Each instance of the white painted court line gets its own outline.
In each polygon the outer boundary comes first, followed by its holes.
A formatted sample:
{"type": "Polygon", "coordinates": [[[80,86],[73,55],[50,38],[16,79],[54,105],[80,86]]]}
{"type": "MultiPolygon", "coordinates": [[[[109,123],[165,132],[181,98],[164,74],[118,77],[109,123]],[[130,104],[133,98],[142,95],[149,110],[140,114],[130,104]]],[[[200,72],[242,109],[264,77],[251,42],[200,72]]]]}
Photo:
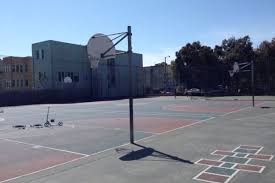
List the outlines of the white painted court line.
{"type": "Polygon", "coordinates": [[[264,146],[258,145],[253,145],[245,144],[241,144],[237,147],[246,146],[248,146],[258,148],[262,148],[264,146]]]}
{"type": "Polygon", "coordinates": [[[256,154],[260,153],[263,149],[264,147],[263,146],[254,154],[256,154]]]}
{"type": "Polygon", "coordinates": [[[272,115],[275,115],[275,113],[266,113],[268,114],[263,114],[249,117],[245,117],[236,119],[234,120],[241,120],[239,121],[249,119],[254,119],[260,117],[272,115]]]}
{"type": "MultiPolygon", "coordinates": [[[[72,127],[71,128],[83,127],[87,129],[87,128],[92,129],[99,129],[111,131],[118,131],[129,132],[129,130],[128,129],[118,128],[110,128],[102,126],[93,126],[95,125],[91,126],[78,124],[79,125],[69,125],[71,124],[67,125],[68,124],[62,126],[72,127]]],[[[159,134],[157,133],[150,132],[139,130],[135,130],[135,132],[143,133],[148,134],[159,134]]]]}
{"type": "Polygon", "coordinates": [[[155,135],[153,135],[149,137],[143,138],[146,140],[150,138],[154,138],[156,136],[165,134],[176,131],[180,129],[181,129],[192,126],[208,121],[216,118],[225,116],[231,114],[239,112],[246,109],[251,108],[251,106],[247,107],[245,107],[231,112],[223,114],[223,115],[212,117],[202,120],[195,122],[189,125],[181,126],[183,127],[175,128],[175,129],[160,133],[159,133],[155,135]]]}
{"type": "MultiPolygon", "coordinates": [[[[147,105],[152,103],[154,102],[141,102],[139,103],[135,102],[134,105],[136,106],[140,106],[147,105]]],[[[117,106],[127,106],[130,104],[126,103],[121,103],[123,104],[114,104],[117,106]]]]}
{"type": "Polygon", "coordinates": [[[48,149],[56,151],[64,152],[68,153],[75,154],[83,156],[87,156],[89,154],[85,154],[71,151],[60,149],[49,147],[36,144],[28,143],[20,141],[9,139],[4,138],[0,138],[0,140],[9,141],[7,142],[12,142],[16,143],[21,144],[32,146],[40,146],[42,148],[48,149]]]}
{"type": "MultiPolygon", "coordinates": [[[[254,108],[252,106],[248,106],[237,110],[235,110],[231,112],[226,113],[222,115],[219,116],[224,116],[238,112],[251,108],[254,108]]],[[[262,103],[257,104],[254,106],[259,106],[265,103],[266,102],[262,102],[262,103]]]]}

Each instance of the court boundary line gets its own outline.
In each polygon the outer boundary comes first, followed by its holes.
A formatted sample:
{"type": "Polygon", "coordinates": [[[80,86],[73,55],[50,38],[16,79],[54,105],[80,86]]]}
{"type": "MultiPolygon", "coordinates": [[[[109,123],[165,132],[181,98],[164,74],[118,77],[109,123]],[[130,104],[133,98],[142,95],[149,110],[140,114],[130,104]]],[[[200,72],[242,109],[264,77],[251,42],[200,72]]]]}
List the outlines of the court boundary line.
{"type": "MultiPolygon", "coordinates": [[[[118,146],[113,147],[88,155],[86,155],[80,158],[76,159],[60,164],[55,165],[50,167],[45,168],[37,171],[22,175],[9,179],[1,181],[0,182],[0,183],[4,183],[9,181],[14,180],[28,176],[42,172],[48,170],[58,167],[60,167],[67,164],[83,159],[100,154],[117,148],[126,146],[132,144],[128,142],[128,143],[123,144],[118,146]]],[[[138,142],[142,141],[146,142],[147,139],[153,138],[157,136],[162,135],[169,133],[192,126],[198,124],[200,124],[207,121],[228,115],[229,114],[235,113],[249,108],[253,108],[250,106],[248,106],[243,108],[227,113],[223,114],[225,115],[215,116],[202,120],[198,121],[192,124],[184,126],[171,130],[157,134],[154,134],[151,136],[140,139],[134,142],[138,142]]],[[[262,104],[265,103],[264,101],[262,104]]],[[[0,139],[4,140],[1,138],[0,138],[0,139]]],[[[238,173],[238,170],[237,171],[238,173]]]]}
{"type": "Polygon", "coordinates": [[[265,116],[274,115],[275,113],[275,112],[271,112],[273,113],[262,114],[250,117],[244,117],[236,119],[234,120],[242,121],[248,119],[252,119],[265,116]]]}
{"type": "MultiPolygon", "coordinates": [[[[81,125],[69,124],[65,124],[62,126],[73,128],[77,128],[77,126],[81,127],[86,128],[86,127],[91,129],[98,129],[113,131],[121,131],[126,132],[130,131],[128,129],[116,128],[110,128],[102,126],[96,126],[90,127],[90,126],[88,127],[88,125],[81,125]],[[73,126],[75,127],[72,127],[73,126]]],[[[144,131],[140,130],[135,130],[135,132],[147,134],[156,134],[158,133],[144,131]]]]}
{"type": "Polygon", "coordinates": [[[7,138],[0,138],[0,140],[11,142],[19,144],[22,144],[30,146],[39,146],[41,148],[48,149],[56,151],[68,153],[73,154],[84,156],[87,156],[88,154],[81,153],[72,151],[65,150],[61,149],[55,148],[50,147],[37,144],[34,144],[26,142],[15,140],[7,138]]]}
{"type": "MultiPolygon", "coordinates": [[[[184,115],[190,115],[192,117],[208,116],[212,116],[205,112],[176,112],[171,111],[167,112],[141,112],[136,114],[143,115],[153,115],[151,116],[158,115],[175,116],[184,117],[184,115]]],[[[122,110],[116,110],[108,111],[101,109],[103,110],[93,110],[88,112],[100,112],[100,114],[115,114],[113,113],[122,114],[127,114],[130,112],[122,110]]],[[[42,111],[41,113],[29,114],[24,114],[24,116],[41,116],[45,114],[42,111]]],[[[218,115],[222,112],[211,112],[214,114],[218,115]]],[[[189,118],[187,119],[191,119],[193,118],[189,118]]],[[[55,114],[54,112],[53,114],[55,114]]],[[[79,120],[78,118],[77,120],[79,120]]],[[[12,119],[12,116],[11,117],[12,119]]]]}

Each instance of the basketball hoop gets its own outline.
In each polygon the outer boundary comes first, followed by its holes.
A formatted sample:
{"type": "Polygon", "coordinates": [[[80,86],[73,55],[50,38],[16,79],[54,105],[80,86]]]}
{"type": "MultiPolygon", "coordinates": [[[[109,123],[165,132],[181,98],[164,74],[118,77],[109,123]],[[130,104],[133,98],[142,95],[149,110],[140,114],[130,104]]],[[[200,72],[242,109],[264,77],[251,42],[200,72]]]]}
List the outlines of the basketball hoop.
{"type": "Polygon", "coordinates": [[[237,74],[240,70],[238,62],[234,62],[233,66],[233,70],[232,70],[227,71],[229,72],[230,77],[233,77],[236,72],[237,74]]]}
{"type": "Polygon", "coordinates": [[[233,69],[234,74],[235,73],[239,72],[240,69],[239,66],[238,62],[234,62],[233,69]]]}
{"type": "Polygon", "coordinates": [[[91,37],[87,45],[87,48],[88,56],[91,66],[92,69],[94,69],[98,68],[98,65],[101,60],[112,59],[110,58],[115,58],[116,52],[115,47],[112,46],[114,45],[111,39],[107,36],[103,34],[98,33],[91,37]],[[103,58],[102,59],[102,54],[108,50],[109,48],[113,48],[108,51],[108,55],[103,58]]]}
{"type": "Polygon", "coordinates": [[[229,70],[230,71],[228,71],[231,78],[232,76],[233,78],[234,74],[233,70],[229,70]]]}
{"type": "Polygon", "coordinates": [[[91,68],[97,68],[100,61],[101,60],[103,59],[96,57],[95,57],[88,55],[88,56],[90,63],[91,68]]]}
{"type": "Polygon", "coordinates": [[[68,76],[64,78],[64,83],[68,84],[72,83],[72,81],[71,77],[68,76]]]}

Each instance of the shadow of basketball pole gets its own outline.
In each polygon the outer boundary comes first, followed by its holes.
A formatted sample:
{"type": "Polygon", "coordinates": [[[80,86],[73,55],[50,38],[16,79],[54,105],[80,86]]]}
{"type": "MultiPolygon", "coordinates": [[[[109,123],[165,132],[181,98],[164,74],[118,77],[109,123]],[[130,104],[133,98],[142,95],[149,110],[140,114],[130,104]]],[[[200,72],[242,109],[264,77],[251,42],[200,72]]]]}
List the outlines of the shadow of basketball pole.
{"type": "Polygon", "coordinates": [[[123,161],[128,161],[141,160],[149,156],[159,158],[162,160],[144,160],[147,161],[163,161],[176,162],[180,162],[190,164],[195,164],[189,160],[186,160],[169,154],[161,152],[152,148],[148,147],[135,143],[132,144],[142,148],[136,151],[132,151],[121,157],[119,159],[123,161]]]}

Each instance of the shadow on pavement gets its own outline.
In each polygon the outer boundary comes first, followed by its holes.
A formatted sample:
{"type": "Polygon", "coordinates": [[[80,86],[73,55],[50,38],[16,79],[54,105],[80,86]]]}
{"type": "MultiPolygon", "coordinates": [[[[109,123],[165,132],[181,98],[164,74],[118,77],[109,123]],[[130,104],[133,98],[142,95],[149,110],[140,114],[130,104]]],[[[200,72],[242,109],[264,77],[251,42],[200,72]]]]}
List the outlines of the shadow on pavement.
{"type": "MultiPolygon", "coordinates": [[[[148,147],[138,144],[134,143],[134,145],[143,148],[136,151],[132,151],[123,156],[119,158],[120,160],[125,161],[141,160],[144,158],[149,157],[147,156],[154,157],[162,159],[160,160],[146,160],[149,161],[173,161],[185,163],[190,164],[194,164],[194,163],[188,160],[182,159],[178,157],[167,154],[156,150],[152,148],[148,147]]],[[[127,149],[123,149],[123,151],[125,150],[127,149]]],[[[117,151],[119,151],[118,149],[117,151]]]]}

